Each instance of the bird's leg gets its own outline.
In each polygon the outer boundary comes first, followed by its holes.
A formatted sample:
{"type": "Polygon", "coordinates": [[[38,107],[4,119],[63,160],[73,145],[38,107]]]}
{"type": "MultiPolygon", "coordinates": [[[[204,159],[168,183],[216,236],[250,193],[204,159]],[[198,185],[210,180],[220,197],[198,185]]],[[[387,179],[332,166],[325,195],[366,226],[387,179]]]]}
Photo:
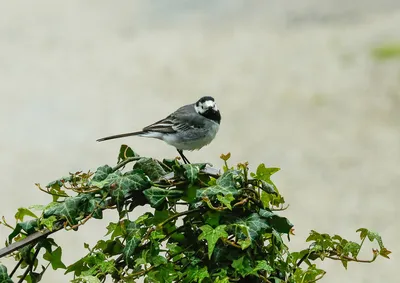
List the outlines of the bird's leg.
{"type": "Polygon", "coordinates": [[[177,150],[185,164],[190,164],[190,161],[184,156],[183,151],[184,150],[181,150],[177,149],[177,150]]]}

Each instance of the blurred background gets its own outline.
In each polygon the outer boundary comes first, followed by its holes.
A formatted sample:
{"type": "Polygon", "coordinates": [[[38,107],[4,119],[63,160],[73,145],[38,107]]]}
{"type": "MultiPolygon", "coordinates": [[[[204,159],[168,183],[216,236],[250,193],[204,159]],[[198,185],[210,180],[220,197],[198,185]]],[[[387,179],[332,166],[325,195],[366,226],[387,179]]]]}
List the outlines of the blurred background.
{"type": "MultiPolygon", "coordinates": [[[[320,232],[337,233],[352,240],[358,240],[357,228],[367,227],[380,233],[388,249],[392,250],[391,260],[380,258],[373,264],[350,264],[347,271],[337,262],[323,262],[322,266],[328,272],[323,282],[395,282],[398,275],[400,243],[395,234],[400,232],[398,207],[400,175],[400,2],[396,0],[291,0],[239,1],[227,0],[201,1],[165,0],[143,1],[49,1],[30,2],[2,1],[0,12],[0,183],[0,212],[11,222],[18,207],[49,203],[49,197],[35,189],[34,183],[45,184],[72,171],[95,169],[102,164],[115,164],[120,144],[125,142],[140,154],[157,158],[177,156],[175,149],[157,140],[134,138],[97,143],[96,139],[108,135],[137,130],[165,116],[182,105],[194,102],[205,94],[215,97],[222,114],[221,128],[215,141],[200,151],[187,153],[187,157],[194,162],[211,162],[217,167],[223,166],[219,154],[232,152],[231,163],[249,161],[253,170],[260,163],[283,168],[273,178],[290,207],[284,214],[295,224],[295,235],[290,243],[291,249],[307,248],[305,241],[311,228],[320,232]]],[[[115,214],[109,213],[104,221],[92,220],[77,233],[62,231],[53,236],[63,247],[63,260],[68,265],[84,255],[83,242],[93,244],[100,235],[105,235],[108,221],[115,221],[115,214]]],[[[48,270],[42,282],[68,282],[71,276],[64,276],[62,270],[48,270]]],[[[9,231],[0,226],[0,240],[3,245],[9,231]]],[[[370,259],[372,245],[361,255],[370,259]]],[[[15,263],[2,259],[2,263],[12,268],[15,263]]]]}

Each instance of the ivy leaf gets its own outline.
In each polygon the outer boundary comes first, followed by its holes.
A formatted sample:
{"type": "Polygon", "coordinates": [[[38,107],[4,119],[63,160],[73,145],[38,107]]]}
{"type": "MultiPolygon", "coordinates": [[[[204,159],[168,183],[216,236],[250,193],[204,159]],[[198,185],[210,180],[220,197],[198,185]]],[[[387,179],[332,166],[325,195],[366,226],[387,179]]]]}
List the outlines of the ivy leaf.
{"type": "Polygon", "coordinates": [[[15,215],[15,219],[20,221],[24,221],[23,220],[25,216],[29,216],[34,218],[38,218],[33,212],[26,208],[21,208],[23,207],[19,208],[18,209],[18,210],[16,214],[15,215]]]}
{"type": "Polygon", "coordinates": [[[219,273],[213,274],[217,276],[214,281],[214,283],[229,283],[231,282],[230,279],[227,274],[227,270],[226,269],[222,269],[218,272],[219,273]]]}
{"type": "Polygon", "coordinates": [[[124,160],[131,157],[135,157],[138,156],[130,147],[124,144],[122,145],[121,145],[120,149],[117,163],[119,163],[124,160]]]}
{"type": "Polygon", "coordinates": [[[236,186],[234,178],[234,175],[237,174],[236,172],[231,170],[224,173],[221,177],[216,180],[216,184],[212,186],[202,189],[197,190],[197,194],[198,198],[215,196],[216,195],[221,194],[225,196],[226,195],[230,194],[234,196],[238,194],[239,192],[236,186]]]}
{"type": "Polygon", "coordinates": [[[257,178],[268,182],[270,181],[270,178],[272,175],[280,170],[280,168],[276,168],[272,167],[271,168],[267,168],[264,163],[263,163],[259,165],[256,171],[256,174],[257,178]]]}
{"type": "Polygon", "coordinates": [[[97,169],[92,179],[93,182],[100,182],[106,179],[109,174],[112,173],[112,168],[110,166],[106,165],[105,165],[98,168],[97,169]]]}
{"type": "Polygon", "coordinates": [[[8,275],[7,268],[3,265],[0,264],[0,283],[13,283],[13,281],[11,279],[8,275]]]}
{"type": "Polygon", "coordinates": [[[44,211],[44,217],[47,218],[53,215],[61,217],[66,219],[70,225],[74,225],[78,223],[78,222],[77,218],[80,212],[80,210],[82,206],[82,201],[85,200],[87,201],[87,198],[77,197],[69,197],[65,199],[65,201],[56,205],[52,206],[44,211]]]}
{"type": "Polygon", "coordinates": [[[134,254],[135,250],[141,242],[143,236],[146,231],[146,228],[141,228],[141,225],[131,221],[127,224],[126,229],[126,243],[124,248],[122,252],[126,261],[128,262],[132,256],[134,254]]]}
{"type": "Polygon", "coordinates": [[[273,168],[267,168],[264,163],[263,163],[258,166],[258,167],[256,171],[256,174],[252,173],[251,176],[261,181],[261,188],[266,192],[271,194],[275,194],[279,193],[275,185],[271,180],[270,178],[272,175],[280,170],[280,168],[276,168],[272,167],[273,168]]]}
{"type": "Polygon", "coordinates": [[[155,266],[157,266],[162,265],[167,263],[167,259],[164,257],[160,255],[157,255],[155,256],[150,259],[150,263],[151,263],[155,266]]]}
{"type": "Polygon", "coordinates": [[[167,174],[167,173],[157,160],[156,160],[152,158],[141,158],[140,160],[136,162],[133,168],[136,169],[142,170],[152,181],[158,180],[160,179],[167,174]]]}
{"type": "Polygon", "coordinates": [[[179,190],[170,190],[156,187],[152,187],[142,192],[146,195],[145,196],[149,202],[152,207],[156,208],[160,206],[167,198],[178,198],[182,196],[183,192],[179,190]]]}
{"type": "Polygon", "coordinates": [[[57,249],[50,253],[48,250],[43,256],[43,258],[51,263],[53,270],[60,269],[58,268],[65,269],[67,268],[61,260],[62,252],[61,247],[58,247],[57,249]]]}
{"type": "Polygon", "coordinates": [[[224,196],[222,195],[217,195],[217,199],[229,209],[232,210],[231,202],[235,199],[232,194],[228,194],[224,196]]]}
{"type": "Polygon", "coordinates": [[[206,168],[204,167],[208,164],[204,163],[200,163],[202,164],[183,164],[182,167],[184,170],[184,175],[187,180],[188,180],[190,185],[193,185],[196,181],[198,177],[198,173],[199,173],[201,169],[206,168]]]}
{"type": "Polygon", "coordinates": [[[220,238],[227,238],[229,234],[225,231],[226,225],[222,225],[218,226],[214,229],[210,226],[208,225],[204,225],[199,228],[203,231],[199,236],[198,239],[201,240],[206,240],[208,245],[208,255],[210,260],[214,249],[217,242],[220,238]]]}
{"type": "Polygon", "coordinates": [[[126,243],[124,248],[122,252],[127,263],[129,261],[131,257],[134,253],[135,249],[137,248],[141,241],[141,238],[135,237],[130,237],[130,238],[126,240],[126,243]]]}
{"type": "Polygon", "coordinates": [[[19,225],[28,235],[33,233],[37,231],[36,230],[35,228],[37,228],[39,223],[38,224],[38,220],[34,219],[32,220],[31,220],[19,223],[16,225],[19,225]]]}
{"type": "Polygon", "coordinates": [[[265,271],[269,273],[272,273],[274,270],[274,268],[269,265],[266,260],[259,260],[261,261],[256,261],[256,266],[253,271],[255,272],[261,270],[265,271]]]}
{"type": "Polygon", "coordinates": [[[87,205],[86,213],[89,214],[93,213],[92,216],[96,219],[102,219],[103,217],[102,203],[103,201],[101,198],[97,197],[92,197],[94,198],[90,198],[87,205]]]}
{"type": "Polygon", "coordinates": [[[389,254],[393,253],[392,252],[385,248],[382,248],[379,252],[379,253],[381,256],[386,258],[389,259],[389,254]]]}
{"type": "Polygon", "coordinates": [[[210,278],[210,276],[207,268],[205,265],[203,268],[199,268],[199,266],[195,265],[197,266],[190,266],[185,272],[186,278],[182,281],[186,283],[192,282],[196,282],[200,283],[206,278],[210,278]]]}
{"type": "Polygon", "coordinates": [[[99,280],[96,276],[88,275],[86,276],[80,276],[76,278],[71,281],[73,283],[101,283],[100,278],[99,280]]]}
{"type": "Polygon", "coordinates": [[[250,260],[246,257],[243,256],[238,259],[234,260],[231,265],[235,270],[235,271],[243,277],[245,277],[253,272],[253,268],[251,267],[250,260]]]}
{"type": "Polygon", "coordinates": [[[364,240],[367,236],[369,240],[369,241],[373,242],[375,240],[378,244],[381,250],[382,249],[384,248],[383,242],[381,236],[377,233],[370,231],[369,230],[364,228],[361,228],[356,231],[359,232],[360,232],[360,236],[361,240],[364,240]]]}
{"type": "MultiPolygon", "coordinates": [[[[239,230],[235,229],[235,233],[240,240],[248,239],[252,242],[256,240],[259,235],[271,229],[267,222],[256,213],[252,213],[251,215],[244,219],[238,219],[233,223],[229,225],[232,228],[239,228],[239,230]]],[[[247,247],[249,243],[240,241],[242,248],[247,247]]]]}
{"type": "Polygon", "coordinates": [[[119,189],[123,190],[124,193],[127,193],[131,191],[140,191],[150,187],[151,184],[146,175],[143,174],[143,172],[137,170],[133,170],[123,174],[119,171],[109,174],[105,180],[98,182],[91,182],[92,185],[100,188],[119,189]]]}
{"type": "Polygon", "coordinates": [[[246,238],[245,240],[239,240],[238,242],[241,247],[242,251],[243,250],[247,248],[251,245],[252,242],[250,238],[246,238]]]}
{"type": "Polygon", "coordinates": [[[346,243],[343,248],[343,252],[345,255],[349,255],[347,254],[351,253],[353,257],[356,257],[358,254],[360,250],[361,246],[357,243],[350,241],[346,243]]]}
{"type": "Polygon", "coordinates": [[[270,226],[278,232],[281,233],[289,234],[289,233],[293,226],[287,218],[279,216],[271,211],[270,210],[260,209],[259,214],[261,217],[266,218],[269,225],[270,226]]]}
{"type": "Polygon", "coordinates": [[[121,212],[124,204],[125,204],[125,198],[126,198],[128,194],[126,191],[126,193],[120,188],[118,188],[111,191],[111,196],[117,207],[118,212],[121,212]]]}
{"type": "Polygon", "coordinates": [[[135,221],[135,223],[139,224],[144,223],[145,223],[148,218],[152,218],[153,216],[153,214],[149,212],[146,212],[146,213],[138,217],[135,221]]]}
{"type": "Polygon", "coordinates": [[[261,184],[261,189],[265,192],[269,194],[273,194],[277,195],[279,193],[276,190],[275,186],[263,180],[260,180],[261,184]]]}
{"type": "Polygon", "coordinates": [[[47,218],[44,218],[40,220],[40,225],[44,225],[49,231],[52,231],[54,226],[54,224],[59,220],[53,215],[47,218]]]}
{"type": "Polygon", "coordinates": [[[169,264],[162,265],[158,268],[148,273],[146,279],[150,281],[147,282],[154,282],[171,283],[176,281],[176,278],[178,278],[180,274],[174,269],[174,265],[171,263],[167,263],[169,264]]]}

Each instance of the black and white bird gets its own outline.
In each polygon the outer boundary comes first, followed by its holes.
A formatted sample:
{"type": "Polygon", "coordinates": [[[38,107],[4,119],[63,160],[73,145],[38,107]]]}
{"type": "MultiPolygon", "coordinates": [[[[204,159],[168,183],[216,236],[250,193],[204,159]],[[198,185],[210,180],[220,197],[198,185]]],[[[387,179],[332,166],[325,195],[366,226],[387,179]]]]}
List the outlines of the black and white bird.
{"type": "Polygon", "coordinates": [[[141,131],[133,132],[105,137],[97,140],[101,141],[132,136],[137,136],[160,139],[175,147],[185,163],[190,163],[188,159],[184,156],[183,151],[187,150],[191,151],[198,150],[207,145],[214,139],[219,129],[221,119],[221,115],[213,98],[209,96],[204,96],[195,103],[183,106],[165,118],[146,127],[141,131]]]}

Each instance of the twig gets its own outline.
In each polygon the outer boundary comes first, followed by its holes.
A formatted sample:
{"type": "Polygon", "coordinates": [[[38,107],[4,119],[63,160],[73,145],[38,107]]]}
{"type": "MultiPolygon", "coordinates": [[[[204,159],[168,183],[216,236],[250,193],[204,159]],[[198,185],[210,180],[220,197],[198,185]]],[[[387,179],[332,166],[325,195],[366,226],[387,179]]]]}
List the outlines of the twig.
{"type": "Polygon", "coordinates": [[[228,244],[236,248],[242,249],[242,247],[234,242],[227,239],[223,239],[225,238],[222,239],[224,243],[228,244]]]}
{"type": "Polygon", "coordinates": [[[269,283],[273,283],[269,280],[268,279],[268,278],[260,274],[259,275],[259,276],[264,282],[269,283]]]}
{"type": "Polygon", "coordinates": [[[307,281],[310,283],[311,283],[315,282],[321,279],[325,276],[326,272],[324,270],[323,273],[317,278],[311,281],[307,281]]]}
{"type": "MultiPolygon", "coordinates": [[[[23,261],[24,259],[22,256],[21,258],[10,274],[9,277],[12,278],[12,277],[16,271],[23,261]]],[[[29,251],[30,253],[30,250],[29,251]]]]}
{"type": "Polygon", "coordinates": [[[37,245],[36,250],[27,269],[25,270],[24,274],[23,274],[18,282],[18,283],[22,283],[29,272],[31,272],[35,261],[41,248],[41,243],[40,243],[38,244],[37,245]]]}
{"type": "Polygon", "coordinates": [[[114,167],[112,169],[113,173],[114,172],[119,169],[123,167],[127,164],[134,161],[140,160],[143,157],[130,157],[126,159],[118,164],[114,167]]]}
{"type": "Polygon", "coordinates": [[[271,211],[283,211],[287,209],[288,209],[289,205],[288,203],[285,207],[275,208],[270,208],[271,211]]]}
{"type": "Polygon", "coordinates": [[[165,220],[157,225],[157,226],[161,228],[163,226],[167,223],[175,219],[180,217],[181,216],[188,215],[197,212],[201,211],[201,209],[199,208],[195,208],[197,209],[190,210],[175,214],[165,220]]]}
{"type": "Polygon", "coordinates": [[[374,259],[368,260],[360,260],[355,258],[347,257],[349,256],[344,256],[336,255],[339,257],[327,256],[324,257],[334,260],[340,260],[344,259],[352,262],[353,260],[353,262],[366,263],[371,263],[375,261],[376,259],[376,257],[372,258],[374,259]]]}

